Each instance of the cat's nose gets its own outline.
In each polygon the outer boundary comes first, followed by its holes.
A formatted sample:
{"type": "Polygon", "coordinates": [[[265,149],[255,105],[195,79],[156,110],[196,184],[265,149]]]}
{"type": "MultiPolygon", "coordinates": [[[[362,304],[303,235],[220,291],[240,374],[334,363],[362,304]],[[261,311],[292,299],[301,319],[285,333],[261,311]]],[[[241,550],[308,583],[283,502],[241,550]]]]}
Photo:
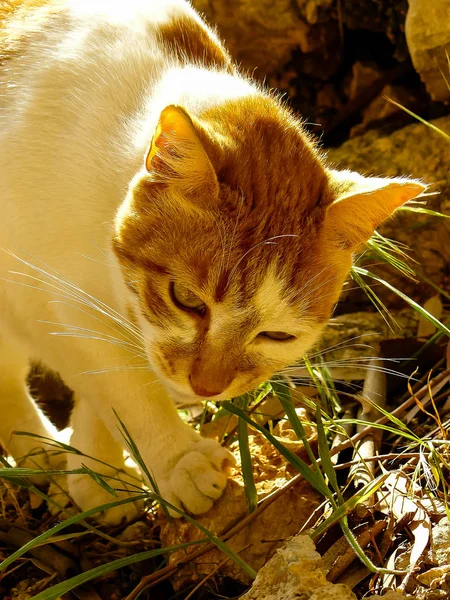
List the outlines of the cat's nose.
{"type": "Polygon", "coordinates": [[[189,377],[189,380],[192,388],[196,395],[204,397],[210,397],[215,396],[221,394],[225,390],[227,386],[219,385],[221,384],[206,383],[197,379],[196,377],[191,374],[189,377]]]}

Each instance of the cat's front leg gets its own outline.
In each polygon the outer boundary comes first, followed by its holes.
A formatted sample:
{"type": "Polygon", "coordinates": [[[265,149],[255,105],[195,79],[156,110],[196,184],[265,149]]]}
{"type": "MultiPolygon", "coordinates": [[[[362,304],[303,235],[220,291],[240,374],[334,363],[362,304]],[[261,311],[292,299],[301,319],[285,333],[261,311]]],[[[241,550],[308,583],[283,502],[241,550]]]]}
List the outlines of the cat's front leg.
{"type": "MultiPolygon", "coordinates": [[[[127,497],[138,497],[141,493],[141,481],[136,470],[126,466],[124,462],[124,445],[113,436],[95,410],[92,403],[83,398],[77,398],[71,417],[71,425],[73,429],[71,440],[71,446],[84,454],[67,453],[67,470],[73,470],[86,466],[94,472],[99,474],[106,483],[116,491],[116,496],[100,485],[89,474],[72,474],[67,477],[67,488],[70,497],[83,511],[127,497]]],[[[138,500],[114,507],[95,515],[95,520],[112,525],[135,518],[143,507],[143,502],[138,500]]]]}
{"type": "MultiPolygon", "coordinates": [[[[125,425],[138,449],[149,472],[156,482],[161,496],[176,508],[196,514],[206,512],[221,495],[226,485],[228,467],[235,462],[233,455],[214,440],[205,439],[180,419],[174,404],[158,380],[151,373],[123,372],[108,372],[107,379],[97,378],[81,379],[75,392],[92,406],[116,444],[125,444],[114,410],[125,425]]],[[[83,509],[92,506],[92,498],[87,490],[80,491],[81,481],[73,481],[70,488],[75,500],[83,509]]],[[[100,426],[95,426],[88,432],[87,419],[80,418],[79,423],[74,422],[74,432],[83,430],[82,435],[99,440],[100,426]]],[[[104,453],[99,457],[100,443],[88,453],[107,462],[109,442],[104,445],[104,453]]],[[[83,485],[99,488],[95,482],[84,479],[83,485]]],[[[173,516],[180,516],[178,512],[172,511],[173,516]]],[[[102,472],[99,464],[97,470],[102,472]]]]}
{"type": "MultiPolygon", "coordinates": [[[[149,472],[156,482],[161,496],[178,509],[197,514],[205,513],[223,492],[226,486],[228,469],[235,461],[233,455],[214,440],[204,439],[188,425],[182,422],[173,402],[158,381],[141,379],[136,373],[110,374],[108,376],[108,389],[99,390],[95,399],[96,411],[117,441],[121,440],[114,409],[127,428],[143,459],[149,472]]],[[[175,511],[170,511],[175,517],[180,515],[175,511]]]]}

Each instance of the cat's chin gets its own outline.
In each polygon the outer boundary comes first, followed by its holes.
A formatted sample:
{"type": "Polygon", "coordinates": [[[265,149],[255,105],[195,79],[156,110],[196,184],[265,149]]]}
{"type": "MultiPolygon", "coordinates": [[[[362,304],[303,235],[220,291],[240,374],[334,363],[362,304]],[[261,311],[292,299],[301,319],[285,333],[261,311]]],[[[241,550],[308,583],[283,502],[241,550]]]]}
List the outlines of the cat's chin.
{"type": "Polygon", "coordinates": [[[212,398],[200,396],[195,394],[192,390],[186,390],[182,389],[177,385],[166,379],[164,382],[164,384],[169,394],[174,401],[178,406],[185,406],[199,404],[208,400],[215,400],[220,401],[228,398],[228,396],[222,394],[212,398]]]}
{"type": "Polygon", "coordinates": [[[170,396],[174,401],[178,405],[184,406],[198,404],[205,400],[205,398],[198,396],[192,391],[181,389],[178,385],[173,383],[164,377],[163,382],[170,396]]]}

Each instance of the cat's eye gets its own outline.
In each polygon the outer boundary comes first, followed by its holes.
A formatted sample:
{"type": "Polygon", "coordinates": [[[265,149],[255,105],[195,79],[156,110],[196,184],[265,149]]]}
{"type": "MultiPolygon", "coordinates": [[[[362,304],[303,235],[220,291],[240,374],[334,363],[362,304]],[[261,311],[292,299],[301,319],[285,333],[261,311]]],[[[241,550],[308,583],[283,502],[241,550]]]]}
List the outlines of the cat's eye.
{"type": "Polygon", "coordinates": [[[264,331],[259,334],[259,336],[268,338],[275,341],[285,341],[289,340],[294,339],[295,336],[292,335],[285,332],[277,331],[264,331]]]}
{"type": "Polygon", "coordinates": [[[205,311],[206,307],[205,303],[195,294],[185,286],[176,282],[172,282],[171,287],[171,294],[174,301],[181,308],[195,311],[201,313],[205,311]]]}

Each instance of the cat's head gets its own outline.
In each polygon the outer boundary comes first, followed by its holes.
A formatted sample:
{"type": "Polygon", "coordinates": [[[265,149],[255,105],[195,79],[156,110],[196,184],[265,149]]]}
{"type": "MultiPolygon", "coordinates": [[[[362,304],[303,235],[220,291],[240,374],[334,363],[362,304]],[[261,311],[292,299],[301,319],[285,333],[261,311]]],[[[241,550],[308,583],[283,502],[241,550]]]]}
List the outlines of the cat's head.
{"type": "Polygon", "coordinates": [[[127,198],[117,214],[114,247],[122,267],[125,280],[133,295],[138,319],[145,338],[150,363],[176,398],[187,401],[200,397],[228,398],[252,389],[274,373],[301,358],[316,341],[329,318],[351,266],[353,253],[371,236],[375,228],[405,202],[423,192],[424,184],[404,179],[365,178],[352,172],[327,170],[321,156],[296,119],[275,100],[256,96],[231,101],[194,117],[178,106],[168,106],[161,114],[143,169],[133,180],[127,198]]]}

